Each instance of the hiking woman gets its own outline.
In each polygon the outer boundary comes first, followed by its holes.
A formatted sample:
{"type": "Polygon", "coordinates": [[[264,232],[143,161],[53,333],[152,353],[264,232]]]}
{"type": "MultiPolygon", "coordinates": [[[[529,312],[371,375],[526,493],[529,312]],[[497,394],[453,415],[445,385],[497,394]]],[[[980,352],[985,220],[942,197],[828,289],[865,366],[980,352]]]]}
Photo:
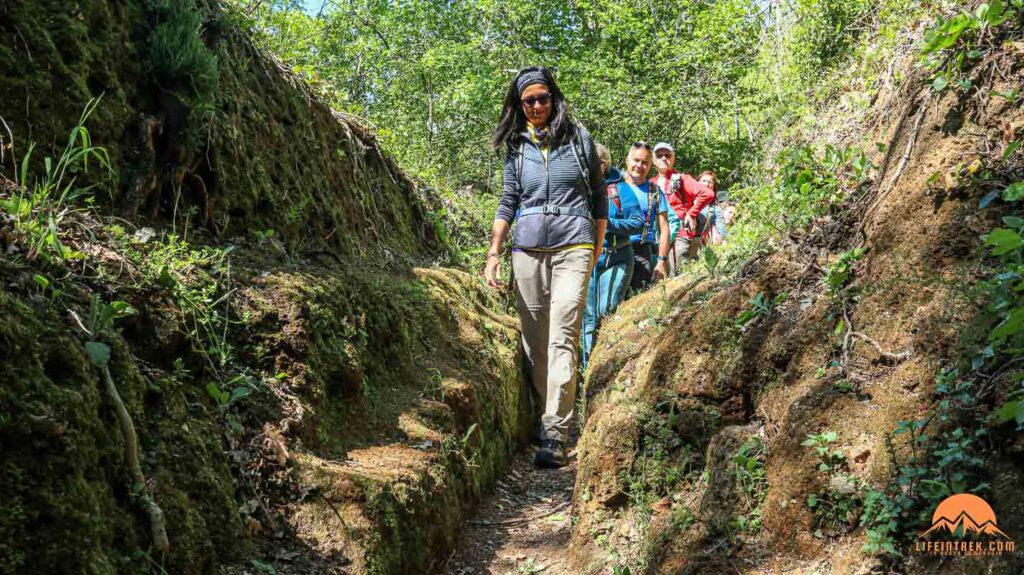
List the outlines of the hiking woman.
{"type": "Polygon", "coordinates": [[[707,245],[723,243],[727,235],[727,228],[725,219],[722,208],[717,199],[718,188],[717,187],[717,176],[715,172],[711,170],[707,170],[698,175],[698,182],[705,186],[714,192],[716,196],[715,200],[701,211],[701,215],[707,219],[707,229],[703,232],[704,244],[707,245]]]}
{"type": "Polygon", "coordinates": [[[601,255],[590,278],[583,324],[583,348],[582,363],[585,368],[593,346],[594,336],[601,318],[615,310],[625,297],[633,263],[633,251],[629,235],[641,233],[645,221],[640,206],[630,187],[624,183],[622,172],[611,165],[610,151],[598,143],[597,149],[602,171],[606,174],[604,182],[608,201],[608,211],[607,226],[601,255]]]}
{"type": "Polygon", "coordinates": [[[516,227],[512,243],[512,266],[528,372],[543,406],[540,434],[541,447],[535,457],[535,466],[550,468],[566,465],[564,448],[575,403],[582,310],[590,272],[600,256],[608,209],[602,173],[592,136],[569,117],[567,102],[547,67],[532,67],[521,70],[510,83],[492,142],[494,150],[506,149],[502,194],[493,225],[484,276],[491,287],[499,288],[501,249],[513,221],[516,227]]]}

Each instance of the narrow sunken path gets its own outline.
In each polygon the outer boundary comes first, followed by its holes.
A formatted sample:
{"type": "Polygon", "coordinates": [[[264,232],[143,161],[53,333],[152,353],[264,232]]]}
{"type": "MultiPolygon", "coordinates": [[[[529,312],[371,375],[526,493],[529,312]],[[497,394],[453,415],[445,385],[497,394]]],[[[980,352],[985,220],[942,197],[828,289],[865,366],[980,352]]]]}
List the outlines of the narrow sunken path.
{"type": "Polygon", "coordinates": [[[482,502],[477,515],[465,528],[460,542],[442,571],[447,575],[517,575],[539,573],[546,575],[571,575],[566,566],[567,548],[570,537],[572,495],[575,481],[577,464],[574,445],[569,449],[570,465],[558,470],[538,470],[531,465],[535,448],[528,449],[516,456],[506,477],[498,483],[495,493],[482,502]]]}

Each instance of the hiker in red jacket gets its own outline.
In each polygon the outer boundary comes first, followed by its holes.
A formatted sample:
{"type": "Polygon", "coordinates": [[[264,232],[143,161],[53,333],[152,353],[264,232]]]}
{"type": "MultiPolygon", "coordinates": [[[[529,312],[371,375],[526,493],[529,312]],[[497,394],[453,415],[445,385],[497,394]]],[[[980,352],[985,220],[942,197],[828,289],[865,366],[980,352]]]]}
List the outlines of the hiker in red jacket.
{"type": "Polygon", "coordinates": [[[671,275],[675,274],[676,265],[682,258],[695,259],[701,246],[701,238],[707,225],[707,218],[700,213],[705,207],[714,201],[715,193],[688,174],[674,171],[675,152],[671,144],[660,142],[654,147],[655,166],[659,174],[650,180],[659,186],[671,207],[670,216],[670,235],[674,239],[672,255],[670,257],[671,275]]]}

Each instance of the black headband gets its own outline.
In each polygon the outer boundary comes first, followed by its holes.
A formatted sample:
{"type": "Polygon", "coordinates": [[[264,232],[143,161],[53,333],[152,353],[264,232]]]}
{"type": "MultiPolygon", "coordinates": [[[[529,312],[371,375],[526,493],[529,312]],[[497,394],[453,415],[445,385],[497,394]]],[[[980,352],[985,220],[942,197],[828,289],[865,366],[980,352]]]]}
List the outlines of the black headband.
{"type": "Polygon", "coordinates": [[[517,90],[518,94],[522,94],[526,87],[535,84],[542,84],[548,87],[548,83],[541,71],[531,71],[520,76],[517,80],[517,90]]]}

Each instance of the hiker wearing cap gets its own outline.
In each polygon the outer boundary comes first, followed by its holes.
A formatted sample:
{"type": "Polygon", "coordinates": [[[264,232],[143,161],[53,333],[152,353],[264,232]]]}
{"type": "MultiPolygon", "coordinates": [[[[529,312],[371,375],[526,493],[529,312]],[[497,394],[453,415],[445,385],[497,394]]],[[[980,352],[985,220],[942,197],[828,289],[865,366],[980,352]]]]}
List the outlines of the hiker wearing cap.
{"type": "Polygon", "coordinates": [[[647,180],[652,164],[652,149],[648,143],[641,141],[632,144],[627,157],[625,183],[636,197],[644,215],[644,227],[640,232],[630,236],[634,254],[634,264],[629,288],[634,292],[645,290],[654,282],[667,276],[667,261],[670,248],[670,234],[668,220],[668,204],[658,188],[647,180]]]}
{"type": "Polygon", "coordinates": [[[659,187],[679,222],[678,228],[670,231],[673,242],[672,249],[674,256],[671,262],[672,274],[676,274],[676,269],[683,259],[695,259],[699,251],[702,235],[707,223],[707,218],[701,215],[701,211],[714,201],[714,192],[687,174],[674,171],[675,154],[674,149],[669,143],[660,142],[654,148],[655,164],[658,174],[651,181],[659,187]]]}
{"type": "Polygon", "coordinates": [[[590,278],[583,323],[583,344],[582,363],[586,368],[592,350],[595,333],[601,318],[615,310],[625,297],[633,264],[633,253],[630,235],[642,232],[644,221],[643,212],[630,186],[625,183],[622,172],[611,165],[610,152],[605,146],[598,144],[597,149],[602,171],[605,175],[605,183],[608,206],[607,226],[601,255],[590,278]]]}
{"type": "Polygon", "coordinates": [[[563,95],[547,67],[532,67],[521,70],[509,85],[491,144],[495,150],[505,149],[502,195],[496,212],[484,275],[490,287],[501,288],[500,275],[501,250],[512,223],[516,223],[512,244],[512,266],[528,374],[543,407],[539,437],[541,446],[533,462],[539,467],[560,467],[566,464],[564,448],[575,403],[577,366],[583,308],[590,272],[600,256],[608,209],[602,172],[592,137],[586,130],[572,121],[563,95]]]}

